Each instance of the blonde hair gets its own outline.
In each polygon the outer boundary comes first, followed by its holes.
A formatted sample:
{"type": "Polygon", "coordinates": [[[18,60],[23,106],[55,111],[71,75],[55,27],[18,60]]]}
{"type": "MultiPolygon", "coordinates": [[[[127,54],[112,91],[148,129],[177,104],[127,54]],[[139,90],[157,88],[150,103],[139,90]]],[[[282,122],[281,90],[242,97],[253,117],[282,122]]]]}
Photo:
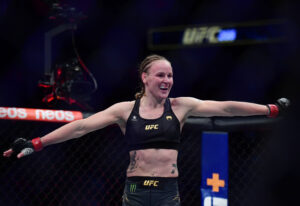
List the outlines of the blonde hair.
{"type": "Polygon", "coordinates": [[[151,63],[158,60],[164,60],[169,61],[164,57],[159,55],[153,54],[148,56],[141,62],[141,63],[138,70],[139,74],[140,86],[140,91],[135,94],[135,98],[137,99],[142,98],[145,94],[145,86],[142,81],[142,79],[141,77],[143,72],[147,73],[150,67],[151,67],[151,63]]]}

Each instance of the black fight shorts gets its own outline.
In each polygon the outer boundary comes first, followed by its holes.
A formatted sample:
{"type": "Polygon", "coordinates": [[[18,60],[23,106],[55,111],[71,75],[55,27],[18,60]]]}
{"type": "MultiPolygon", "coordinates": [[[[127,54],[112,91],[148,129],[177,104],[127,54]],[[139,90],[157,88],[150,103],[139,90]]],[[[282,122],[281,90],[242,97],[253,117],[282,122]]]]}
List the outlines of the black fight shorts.
{"type": "Polygon", "coordinates": [[[123,197],[123,201],[122,206],[180,206],[180,199],[178,189],[178,183],[177,178],[152,177],[128,177],[126,181],[125,186],[123,197]]]}

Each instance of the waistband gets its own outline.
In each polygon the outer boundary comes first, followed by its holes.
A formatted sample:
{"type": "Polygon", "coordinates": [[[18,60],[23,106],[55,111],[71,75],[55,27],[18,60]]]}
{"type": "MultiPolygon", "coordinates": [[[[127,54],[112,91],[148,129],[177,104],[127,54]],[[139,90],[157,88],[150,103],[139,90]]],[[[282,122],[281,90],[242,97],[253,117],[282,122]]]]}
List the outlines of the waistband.
{"type": "Polygon", "coordinates": [[[137,188],[149,188],[160,189],[164,189],[171,186],[171,187],[176,186],[177,186],[178,181],[178,177],[157,177],[139,176],[135,176],[131,177],[127,177],[126,182],[131,185],[133,184],[137,186],[137,188]]]}
{"type": "Polygon", "coordinates": [[[178,177],[159,177],[143,176],[133,176],[131,177],[127,177],[126,179],[130,181],[141,182],[139,181],[150,180],[156,180],[164,182],[173,181],[177,181],[178,179],[178,177]]]}

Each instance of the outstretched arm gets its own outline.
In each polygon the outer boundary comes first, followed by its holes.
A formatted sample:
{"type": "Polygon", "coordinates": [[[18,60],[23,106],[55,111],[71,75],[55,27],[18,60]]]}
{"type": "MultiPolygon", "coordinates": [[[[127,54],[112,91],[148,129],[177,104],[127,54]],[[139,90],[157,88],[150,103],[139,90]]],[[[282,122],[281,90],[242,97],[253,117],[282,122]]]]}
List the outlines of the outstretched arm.
{"type": "Polygon", "coordinates": [[[101,129],[109,125],[118,123],[123,120],[122,119],[122,103],[119,103],[112,106],[85,119],[75,121],[67,124],[42,137],[41,141],[44,147],[49,145],[66,141],[70,139],[78,138],[88,133],[96,130],[101,129]]]}
{"type": "Polygon", "coordinates": [[[127,108],[128,102],[124,102],[122,103],[118,103],[112,106],[85,119],[75,121],[67,124],[40,138],[36,138],[31,141],[27,141],[24,139],[20,140],[18,143],[14,143],[13,147],[3,153],[3,156],[9,157],[13,154],[14,150],[21,150],[17,156],[19,158],[32,153],[34,150],[37,151],[42,148],[49,145],[58,143],[66,141],[71,139],[78,138],[86,134],[95,130],[103,128],[109,125],[117,123],[119,125],[123,123],[124,119],[124,112],[125,112],[124,108],[127,108]],[[25,148],[26,150],[22,150],[25,148]]]}
{"type": "Polygon", "coordinates": [[[213,101],[207,100],[203,101],[199,100],[194,100],[193,104],[190,111],[190,115],[193,116],[242,116],[263,115],[267,115],[269,114],[269,110],[267,106],[253,103],[246,102],[230,101],[213,101]]]}
{"type": "Polygon", "coordinates": [[[215,116],[242,116],[263,115],[270,115],[270,109],[267,105],[263,105],[254,103],[247,102],[231,101],[221,101],[201,100],[190,97],[183,97],[177,98],[176,102],[180,105],[185,114],[185,117],[194,116],[208,117],[215,116]]]}

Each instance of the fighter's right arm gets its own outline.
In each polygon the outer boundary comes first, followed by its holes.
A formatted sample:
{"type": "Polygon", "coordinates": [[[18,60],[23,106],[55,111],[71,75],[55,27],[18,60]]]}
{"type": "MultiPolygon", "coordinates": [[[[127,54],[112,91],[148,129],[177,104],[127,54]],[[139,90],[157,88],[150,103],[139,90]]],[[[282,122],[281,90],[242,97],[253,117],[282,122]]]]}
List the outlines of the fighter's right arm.
{"type": "Polygon", "coordinates": [[[66,141],[70,139],[78,138],[88,133],[96,130],[101,129],[109,125],[115,124],[119,124],[124,121],[124,106],[129,102],[122,102],[113,105],[110,107],[91,116],[90,117],[72,122],[65,125],[42,137],[41,140],[43,147],[53,144],[62,142],[66,141]]]}
{"type": "Polygon", "coordinates": [[[71,139],[78,138],[86,134],[95,130],[100,129],[112,124],[125,125],[126,120],[126,114],[128,117],[129,108],[132,103],[128,102],[121,102],[114,105],[85,119],[75,121],[67,124],[59,128],[40,138],[38,137],[31,140],[27,140],[23,138],[19,138],[12,144],[12,148],[9,149],[3,153],[3,156],[10,157],[13,153],[17,153],[17,157],[20,158],[27,155],[40,150],[44,147],[49,145],[58,143],[66,141],[71,139]]]}

